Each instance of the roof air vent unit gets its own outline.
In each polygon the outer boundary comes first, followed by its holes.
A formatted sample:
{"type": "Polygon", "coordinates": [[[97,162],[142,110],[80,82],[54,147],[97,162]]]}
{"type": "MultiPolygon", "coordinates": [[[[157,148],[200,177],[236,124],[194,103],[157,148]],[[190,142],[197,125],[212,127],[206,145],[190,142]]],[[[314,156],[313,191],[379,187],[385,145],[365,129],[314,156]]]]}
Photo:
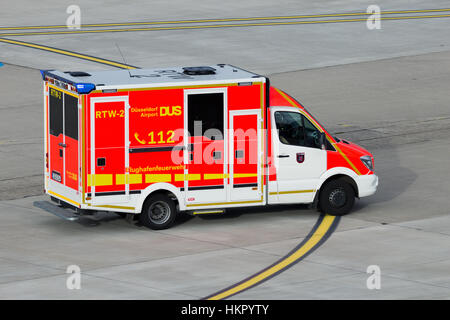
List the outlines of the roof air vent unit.
{"type": "Polygon", "coordinates": [[[74,77],[84,77],[91,76],[91,74],[85,72],[79,71],[68,71],[64,73],[67,73],[74,77]]]}
{"type": "Polygon", "coordinates": [[[184,67],[183,70],[184,70],[183,73],[189,75],[208,75],[215,74],[216,69],[206,66],[201,66],[197,67],[184,67]]]}

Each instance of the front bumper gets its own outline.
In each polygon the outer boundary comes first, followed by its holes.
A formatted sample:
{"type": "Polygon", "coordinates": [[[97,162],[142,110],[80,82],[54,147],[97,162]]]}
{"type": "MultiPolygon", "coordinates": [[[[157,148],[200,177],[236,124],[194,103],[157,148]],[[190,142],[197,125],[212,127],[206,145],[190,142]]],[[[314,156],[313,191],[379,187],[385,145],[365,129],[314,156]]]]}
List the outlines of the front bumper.
{"type": "Polygon", "coordinates": [[[379,180],[377,175],[373,174],[369,175],[365,175],[359,176],[355,179],[357,184],[358,190],[358,196],[360,197],[364,197],[372,195],[376,192],[378,186],[379,180]]]}

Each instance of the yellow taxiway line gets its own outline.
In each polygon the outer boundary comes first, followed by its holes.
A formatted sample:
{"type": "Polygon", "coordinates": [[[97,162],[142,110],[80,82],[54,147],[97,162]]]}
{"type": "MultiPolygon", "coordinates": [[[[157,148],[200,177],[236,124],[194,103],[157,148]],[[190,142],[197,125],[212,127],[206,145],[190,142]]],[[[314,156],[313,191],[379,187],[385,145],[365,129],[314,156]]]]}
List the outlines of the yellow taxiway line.
{"type": "MultiPolygon", "coordinates": [[[[356,16],[368,16],[372,13],[362,12],[350,12],[348,13],[334,13],[322,14],[300,15],[278,16],[231,18],[219,18],[213,19],[209,18],[205,19],[176,20],[160,21],[127,22],[111,23],[82,24],[81,27],[86,28],[111,27],[124,26],[151,25],[183,24],[202,23],[222,22],[243,21],[279,20],[303,19],[318,18],[356,16]]],[[[439,8],[435,9],[411,10],[386,11],[382,11],[380,15],[409,14],[446,12],[450,12],[450,8],[439,8]]],[[[0,27],[0,30],[25,30],[48,29],[54,29],[67,28],[67,25],[44,25],[40,26],[27,26],[5,27],[0,27]]]]}
{"type": "Polygon", "coordinates": [[[27,47],[64,55],[73,57],[94,62],[112,66],[115,67],[125,69],[136,69],[137,67],[118,62],[113,61],[92,56],[71,51],[32,43],[28,42],[14,40],[2,38],[0,38],[0,43],[5,43],[27,47]]]}
{"type": "Polygon", "coordinates": [[[321,215],[308,236],[295,248],[285,256],[270,266],[243,280],[229,287],[204,298],[208,300],[219,300],[228,298],[256,286],[269,279],[286,270],[310,254],[329,238],[336,228],[341,218],[339,217],[328,215],[321,215]]]}
{"type": "MultiPolygon", "coordinates": [[[[353,19],[344,19],[322,20],[297,21],[279,22],[250,23],[228,24],[195,25],[190,25],[170,27],[157,27],[135,28],[110,29],[92,30],[85,30],[81,29],[73,30],[71,29],[63,31],[49,31],[5,33],[0,33],[0,37],[22,36],[45,35],[77,34],[92,34],[103,33],[126,32],[151,31],[185,30],[194,29],[217,29],[221,28],[244,27],[269,26],[297,25],[308,24],[324,24],[333,23],[358,22],[367,21],[367,18],[355,18],[353,19]]],[[[450,17],[450,14],[442,14],[440,15],[420,15],[412,16],[386,17],[380,16],[380,20],[408,20],[421,19],[444,18],[450,17]]]]}

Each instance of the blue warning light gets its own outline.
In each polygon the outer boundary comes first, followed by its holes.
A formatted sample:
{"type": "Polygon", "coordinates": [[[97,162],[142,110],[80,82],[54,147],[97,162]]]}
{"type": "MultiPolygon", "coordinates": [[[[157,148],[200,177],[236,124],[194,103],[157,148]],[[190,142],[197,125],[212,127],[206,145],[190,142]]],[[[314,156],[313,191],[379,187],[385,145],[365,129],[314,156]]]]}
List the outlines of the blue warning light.
{"type": "Polygon", "coordinates": [[[83,94],[87,94],[91,92],[91,91],[95,89],[95,84],[89,83],[78,83],[75,85],[78,93],[83,94]]]}

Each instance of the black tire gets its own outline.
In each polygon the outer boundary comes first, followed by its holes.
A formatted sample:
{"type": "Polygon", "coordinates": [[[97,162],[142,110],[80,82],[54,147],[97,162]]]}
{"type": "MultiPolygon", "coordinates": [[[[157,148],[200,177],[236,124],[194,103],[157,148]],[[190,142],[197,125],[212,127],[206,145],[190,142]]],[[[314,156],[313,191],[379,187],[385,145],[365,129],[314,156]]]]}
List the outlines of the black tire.
{"type": "Polygon", "coordinates": [[[324,185],[321,190],[319,198],[319,209],[324,213],[337,216],[341,216],[349,213],[353,207],[355,200],[355,192],[353,188],[349,183],[342,179],[337,179],[329,182],[324,185]]]}
{"type": "Polygon", "coordinates": [[[156,194],[149,197],[145,202],[141,213],[139,216],[139,220],[141,224],[151,229],[156,230],[160,230],[169,228],[174,222],[176,218],[177,212],[175,202],[167,196],[163,194],[156,194]]]}

